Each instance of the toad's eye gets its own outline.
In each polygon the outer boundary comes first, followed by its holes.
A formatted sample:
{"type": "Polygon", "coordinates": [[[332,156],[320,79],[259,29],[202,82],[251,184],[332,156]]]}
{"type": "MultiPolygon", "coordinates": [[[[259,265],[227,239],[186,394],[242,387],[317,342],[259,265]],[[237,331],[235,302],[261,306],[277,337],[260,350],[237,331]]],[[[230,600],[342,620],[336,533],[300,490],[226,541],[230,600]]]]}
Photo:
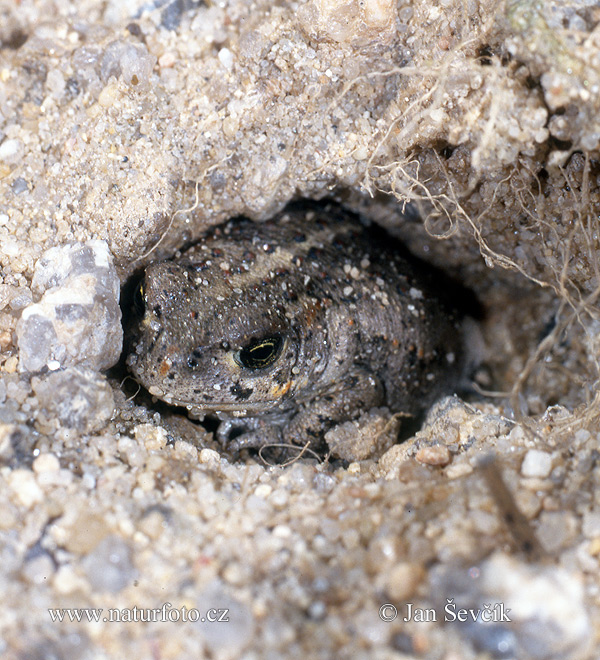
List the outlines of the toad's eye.
{"type": "Polygon", "coordinates": [[[145,312],[145,294],[144,279],[142,279],[136,288],[133,299],[133,304],[136,312],[141,316],[143,316],[145,312]]]}
{"type": "Polygon", "coordinates": [[[281,353],[284,342],[282,336],[272,336],[250,342],[247,346],[238,351],[234,355],[235,361],[241,366],[250,369],[263,369],[274,363],[281,353]]]}

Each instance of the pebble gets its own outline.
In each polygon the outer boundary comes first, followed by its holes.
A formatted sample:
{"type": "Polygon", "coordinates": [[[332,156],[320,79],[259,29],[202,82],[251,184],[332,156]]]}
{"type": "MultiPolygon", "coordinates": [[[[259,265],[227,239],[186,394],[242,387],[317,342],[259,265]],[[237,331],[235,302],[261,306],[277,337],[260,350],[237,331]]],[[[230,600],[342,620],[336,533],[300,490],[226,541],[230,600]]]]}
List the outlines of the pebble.
{"type": "Polygon", "coordinates": [[[144,492],[151,492],[155,487],[155,480],[153,475],[149,472],[143,472],[138,475],[137,480],[138,485],[140,489],[144,492]]]}
{"type": "Polygon", "coordinates": [[[14,288],[11,292],[11,298],[9,304],[10,308],[14,310],[20,310],[32,303],[32,294],[29,288],[14,288]]]}
{"type": "Polygon", "coordinates": [[[539,450],[531,449],[526,454],[521,466],[521,474],[526,477],[546,478],[550,473],[552,468],[552,457],[549,453],[539,450]]]}
{"type": "Polygon", "coordinates": [[[600,511],[587,511],[583,516],[582,533],[587,538],[592,539],[600,537],[600,511]]]}
{"type": "Polygon", "coordinates": [[[89,587],[83,577],[77,574],[72,565],[66,565],[60,566],[54,576],[53,583],[54,588],[58,594],[70,594],[78,592],[85,593],[89,591],[89,587]]]}
{"type": "Polygon", "coordinates": [[[115,535],[109,535],[102,540],[82,561],[85,573],[93,589],[99,591],[106,591],[112,593],[116,593],[120,591],[133,581],[137,573],[132,561],[131,549],[125,540],[115,535]]]}
{"type": "Polygon", "coordinates": [[[227,48],[221,48],[218,53],[218,58],[221,63],[225,69],[229,71],[232,69],[234,60],[232,52],[227,48]]]}
{"type": "Polygon", "coordinates": [[[50,486],[65,487],[72,483],[75,479],[73,472],[68,469],[61,469],[54,472],[45,472],[39,475],[37,479],[39,485],[44,488],[48,488],[50,486]]]}
{"type": "Polygon", "coordinates": [[[333,454],[338,457],[354,462],[366,459],[370,457],[383,455],[396,441],[400,421],[392,416],[387,408],[374,408],[361,414],[357,420],[345,422],[336,426],[325,433],[325,438],[333,454]]]}
{"type": "Polygon", "coordinates": [[[166,446],[168,439],[167,431],[162,427],[147,423],[139,424],[134,427],[134,436],[137,442],[144,445],[147,451],[158,451],[162,449],[166,446]]]}
{"type": "Polygon", "coordinates": [[[576,659],[585,657],[584,651],[590,638],[591,628],[581,581],[572,574],[557,566],[530,565],[504,555],[496,555],[483,565],[482,582],[486,589],[511,609],[511,617],[520,647],[533,658],[541,660],[553,657],[576,659]]]}
{"type": "Polygon", "coordinates": [[[425,572],[422,565],[408,562],[402,562],[392,567],[388,574],[387,580],[385,584],[385,590],[390,599],[394,601],[402,601],[411,597],[415,592],[418,586],[425,577],[425,572]]]}
{"type": "Polygon", "coordinates": [[[167,51],[169,52],[164,53],[159,57],[158,62],[159,66],[164,69],[165,68],[169,68],[173,67],[176,61],[176,56],[173,52],[167,51]]]}
{"type": "Polygon", "coordinates": [[[240,657],[243,650],[253,637],[254,631],[254,623],[251,610],[243,603],[229,595],[219,579],[209,584],[203,592],[199,594],[197,606],[203,612],[210,608],[224,609],[228,610],[228,622],[222,626],[215,622],[199,621],[196,625],[212,657],[222,660],[232,660],[240,657]]]}
{"type": "Polygon", "coordinates": [[[23,576],[31,583],[40,585],[46,583],[49,577],[53,575],[55,571],[55,567],[51,558],[47,553],[43,553],[25,563],[21,572],[23,576]]]}
{"type": "Polygon", "coordinates": [[[553,553],[557,552],[561,549],[569,546],[575,539],[578,533],[578,526],[576,518],[572,512],[568,511],[543,511],[539,517],[539,524],[537,528],[537,536],[544,549],[549,553],[553,553]]]}
{"type": "Polygon", "coordinates": [[[590,555],[590,556],[594,557],[595,556],[600,555],[600,537],[597,537],[591,541],[588,547],[588,551],[590,555]]]}
{"type": "Polygon", "coordinates": [[[46,251],[36,264],[32,284],[33,291],[41,296],[39,302],[26,306],[17,324],[16,331],[19,350],[19,369],[23,372],[36,372],[54,361],[62,367],[80,365],[99,370],[110,368],[118,361],[122,348],[121,312],[119,305],[120,283],[106,242],[97,240],[90,240],[84,244],[79,243],[52,248],[46,251]]]}
{"type": "Polygon", "coordinates": [[[143,467],[147,458],[147,453],[142,445],[138,443],[136,439],[124,435],[119,438],[117,445],[119,454],[130,467],[139,469],[143,467]]]}
{"type": "Polygon", "coordinates": [[[106,49],[102,58],[100,69],[100,74],[103,81],[107,82],[111,76],[120,77],[127,85],[137,85],[141,83],[148,83],[157,57],[150,54],[146,46],[142,43],[133,43],[119,39],[109,44],[106,49]]]}
{"type": "Polygon", "coordinates": [[[590,432],[586,429],[580,429],[575,432],[574,439],[577,444],[584,444],[592,437],[590,432]]]}
{"type": "Polygon", "coordinates": [[[451,480],[461,478],[467,476],[473,472],[473,467],[467,463],[458,463],[449,466],[445,472],[447,478],[451,480]]]}
{"type": "Polygon", "coordinates": [[[575,575],[555,565],[530,564],[508,555],[497,553],[480,564],[459,569],[455,566],[441,566],[433,572],[430,586],[431,592],[439,595],[442,611],[447,599],[452,599],[455,613],[462,608],[480,609],[485,605],[501,604],[510,620],[508,624],[498,621],[491,624],[456,621],[450,625],[479,650],[490,654],[492,658],[527,658],[531,660],[550,660],[556,658],[563,660],[578,660],[589,657],[586,652],[593,635],[582,583],[575,575]]]}
{"type": "Polygon", "coordinates": [[[60,464],[58,459],[54,454],[40,454],[34,461],[32,465],[33,470],[38,474],[46,472],[58,471],[60,468],[60,464]]]}
{"type": "Polygon", "coordinates": [[[57,524],[53,531],[53,536],[56,542],[65,548],[68,552],[80,555],[86,555],[92,551],[109,533],[109,529],[105,520],[96,514],[84,509],[77,514],[74,511],[71,515],[75,514],[66,527],[61,524],[57,524]]]}
{"type": "Polygon", "coordinates": [[[272,492],[272,488],[270,485],[266,484],[260,484],[255,490],[254,492],[255,496],[259,497],[260,498],[267,498],[270,494],[272,492]]]}
{"type": "Polygon", "coordinates": [[[18,469],[11,472],[8,478],[8,482],[17,499],[24,507],[29,508],[43,501],[44,495],[34,476],[33,472],[25,469],[18,469]]]}
{"type": "Polygon", "coordinates": [[[289,498],[289,493],[283,488],[278,488],[273,491],[270,497],[270,501],[272,505],[278,508],[282,508],[288,504],[289,498]]]}
{"type": "Polygon", "coordinates": [[[73,368],[69,368],[59,371],[53,372],[42,378],[32,378],[32,387],[42,410],[48,418],[48,423],[55,421],[65,428],[76,429],[85,433],[101,429],[112,416],[114,409],[114,394],[105,377],[89,369],[73,368]]]}
{"type": "Polygon", "coordinates": [[[205,464],[211,464],[216,465],[221,462],[221,458],[220,454],[216,451],[209,448],[203,448],[199,453],[199,462],[205,464]]]}
{"type": "Polygon", "coordinates": [[[452,457],[448,448],[443,445],[435,445],[433,446],[420,448],[415,455],[415,459],[421,463],[433,466],[444,466],[450,463],[452,457]]]}
{"type": "Polygon", "coordinates": [[[19,161],[23,153],[23,143],[17,139],[5,139],[0,145],[0,160],[9,164],[14,164],[19,161]]]}
{"type": "Polygon", "coordinates": [[[19,195],[29,189],[28,183],[25,179],[21,177],[17,177],[13,182],[11,186],[12,191],[15,195],[19,195]]]}

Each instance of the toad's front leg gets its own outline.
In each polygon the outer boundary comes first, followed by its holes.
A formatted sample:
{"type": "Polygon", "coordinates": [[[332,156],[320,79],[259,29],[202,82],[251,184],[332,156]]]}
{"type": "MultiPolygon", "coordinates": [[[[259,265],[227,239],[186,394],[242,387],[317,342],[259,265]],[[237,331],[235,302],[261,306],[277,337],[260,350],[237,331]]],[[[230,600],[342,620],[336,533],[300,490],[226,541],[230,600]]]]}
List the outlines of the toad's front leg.
{"type": "Polygon", "coordinates": [[[243,449],[258,449],[264,445],[280,444],[283,440],[280,424],[266,417],[251,417],[243,418],[224,419],[220,424],[217,430],[217,439],[226,449],[234,454],[238,453],[243,449]]]}
{"type": "Polygon", "coordinates": [[[323,436],[327,431],[341,422],[353,420],[363,413],[384,403],[384,389],[380,379],[366,370],[359,368],[355,368],[333,387],[313,399],[303,404],[299,411],[282,430],[284,441],[292,444],[304,445],[308,442],[310,447],[316,450],[324,448],[323,436]]]}
{"type": "Polygon", "coordinates": [[[355,368],[333,387],[304,402],[292,416],[271,415],[267,414],[258,417],[227,419],[222,421],[217,431],[217,438],[230,452],[237,453],[243,449],[258,449],[270,445],[274,446],[284,444],[301,447],[306,445],[315,451],[325,451],[324,434],[339,423],[355,419],[363,413],[382,404],[384,400],[384,389],[379,379],[365,369],[355,368]]]}

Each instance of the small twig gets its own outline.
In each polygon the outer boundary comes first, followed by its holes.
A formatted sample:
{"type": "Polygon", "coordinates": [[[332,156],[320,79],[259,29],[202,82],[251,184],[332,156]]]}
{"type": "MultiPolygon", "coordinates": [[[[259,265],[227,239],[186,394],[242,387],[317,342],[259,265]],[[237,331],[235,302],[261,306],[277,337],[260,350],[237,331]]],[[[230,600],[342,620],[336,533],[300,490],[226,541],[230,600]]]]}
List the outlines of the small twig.
{"type": "Polygon", "coordinates": [[[288,443],[271,443],[263,445],[259,448],[258,455],[265,465],[272,467],[286,467],[296,462],[306,453],[310,453],[320,462],[322,461],[321,457],[315,452],[309,448],[310,442],[309,440],[301,449],[300,453],[290,460],[280,464],[276,463],[272,463],[265,459],[263,455],[263,450],[271,448],[282,448],[298,450],[301,446],[288,443]]]}
{"type": "Polygon", "coordinates": [[[478,464],[487,486],[518,549],[526,554],[530,560],[538,560],[546,555],[529,521],[518,507],[511,492],[505,482],[497,462],[497,458],[494,453],[490,453],[479,460],[478,464]]]}

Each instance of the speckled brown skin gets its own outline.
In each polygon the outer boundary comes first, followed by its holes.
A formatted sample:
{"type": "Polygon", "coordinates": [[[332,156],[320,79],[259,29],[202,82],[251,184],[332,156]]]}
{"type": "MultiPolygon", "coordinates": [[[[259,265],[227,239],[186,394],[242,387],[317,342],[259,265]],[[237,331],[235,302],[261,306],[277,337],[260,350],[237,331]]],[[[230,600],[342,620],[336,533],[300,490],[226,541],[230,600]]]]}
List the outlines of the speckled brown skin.
{"type": "Polygon", "coordinates": [[[187,407],[193,415],[215,414],[227,423],[221,425],[219,436],[226,440],[232,428],[237,428],[236,446],[257,445],[275,441],[317,445],[329,428],[376,406],[387,406],[393,411],[415,414],[459,380],[462,358],[460,320],[400,255],[394,241],[369,230],[353,215],[334,205],[293,207],[265,224],[239,218],[217,228],[177,258],[148,266],[138,293],[139,314],[128,331],[130,350],[126,361],[133,375],[152,394],[166,402],[187,407]]]}

